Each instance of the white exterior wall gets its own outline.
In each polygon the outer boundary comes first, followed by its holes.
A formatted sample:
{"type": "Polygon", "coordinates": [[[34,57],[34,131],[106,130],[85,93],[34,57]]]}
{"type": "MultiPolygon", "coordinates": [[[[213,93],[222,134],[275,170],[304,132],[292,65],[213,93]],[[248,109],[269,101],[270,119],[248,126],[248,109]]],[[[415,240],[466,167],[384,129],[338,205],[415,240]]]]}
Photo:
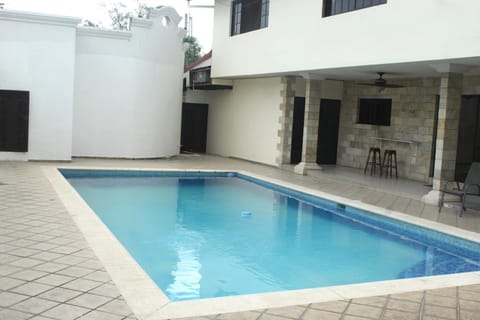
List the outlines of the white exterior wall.
{"type": "Polygon", "coordinates": [[[480,56],[480,43],[479,39],[480,21],[478,14],[480,10],[480,2],[473,0],[388,0],[386,4],[322,18],[322,9],[323,1],[313,0],[292,1],[288,0],[280,0],[270,1],[269,24],[266,28],[230,37],[231,0],[216,0],[214,25],[212,77],[229,77],[268,74],[278,74],[283,72],[316,71],[327,69],[420,61],[430,61],[480,56]]]}
{"type": "Polygon", "coordinates": [[[281,100],[280,95],[281,84],[279,78],[264,78],[251,80],[247,79],[234,81],[233,90],[225,90],[209,92],[208,100],[206,94],[201,94],[196,97],[187,97],[186,102],[209,103],[208,129],[207,136],[207,153],[230,157],[235,157],[276,166],[277,146],[279,139],[277,134],[280,127],[279,121],[281,100]]]}
{"type": "Polygon", "coordinates": [[[115,32],[80,28],[78,32],[76,59],[74,124],[73,131],[73,156],[144,158],[166,157],[178,154],[180,139],[183,58],[184,54],[182,42],[183,30],[177,27],[180,17],[168,8],[157,10],[152,20],[134,19],[130,32],[115,32]],[[162,24],[162,18],[169,15],[170,23],[166,28],[162,24]]]}
{"type": "Polygon", "coordinates": [[[0,160],[70,160],[72,147],[72,122],[74,79],[75,47],[75,28],[81,19],[74,18],[53,16],[5,10],[0,10],[0,89],[13,90],[25,90],[30,92],[29,127],[28,153],[13,152],[0,152],[0,160]]]}

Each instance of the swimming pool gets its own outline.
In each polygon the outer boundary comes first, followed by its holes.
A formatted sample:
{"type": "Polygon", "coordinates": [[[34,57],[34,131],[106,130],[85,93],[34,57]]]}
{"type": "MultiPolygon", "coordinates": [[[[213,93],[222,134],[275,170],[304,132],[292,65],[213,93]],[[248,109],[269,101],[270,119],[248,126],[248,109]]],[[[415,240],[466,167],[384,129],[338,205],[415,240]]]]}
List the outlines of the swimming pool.
{"type": "Polygon", "coordinates": [[[161,289],[174,301],[254,293],[308,288],[480,270],[480,245],[476,243],[339,204],[237,173],[200,173],[61,170],[64,175],[161,289]],[[138,208],[142,206],[148,208],[141,217],[138,208]]]}

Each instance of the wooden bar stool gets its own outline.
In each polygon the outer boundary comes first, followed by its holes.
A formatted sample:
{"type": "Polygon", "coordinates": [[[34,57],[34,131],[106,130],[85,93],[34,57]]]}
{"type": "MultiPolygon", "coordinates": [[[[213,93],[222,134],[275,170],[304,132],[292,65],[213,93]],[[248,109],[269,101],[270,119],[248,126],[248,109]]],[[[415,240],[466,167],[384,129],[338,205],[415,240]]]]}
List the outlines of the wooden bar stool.
{"type": "Polygon", "coordinates": [[[374,147],[370,147],[364,171],[364,174],[366,174],[369,165],[371,166],[370,171],[370,175],[375,175],[376,171],[376,167],[378,166],[380,171],[380,176],[382,176],[382,169],[381,152],[380,148],[374,147]]]}
{"type": "Polygon", "coordinates": [[[393,175],[393,167],[395,170],[395,177],[398,178],[397,163],[396,150],[385,150],[384,155],[382,166],[385,170],[386,168],[385,175],[386,179],[387,178],[390,172],[390,177],[394,176],[393,175]]]}

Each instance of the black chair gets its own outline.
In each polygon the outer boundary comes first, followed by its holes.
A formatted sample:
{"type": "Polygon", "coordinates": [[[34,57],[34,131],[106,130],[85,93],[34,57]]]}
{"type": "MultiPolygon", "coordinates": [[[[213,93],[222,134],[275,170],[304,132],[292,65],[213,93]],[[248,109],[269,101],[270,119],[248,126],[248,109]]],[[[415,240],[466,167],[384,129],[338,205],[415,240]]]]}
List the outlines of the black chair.
{"type": "Polygon", "coordinates": [[[448,184],[452,181],[446,182],[443,188],[441,196],[439,203],[439,213],[444,205],[444,200],[445,194],[449,194],[454,195],[459,197],[462,205],[460,213],[460,218],[463,214],[463,211],[466,210],[465,205],[465,200],[466,196],[480,196],[480,162],[475,162],[471,164],[471,165],[465,180],[461,186],[460,182],[455,181],[456,188],[448,188],[448,184]]]}

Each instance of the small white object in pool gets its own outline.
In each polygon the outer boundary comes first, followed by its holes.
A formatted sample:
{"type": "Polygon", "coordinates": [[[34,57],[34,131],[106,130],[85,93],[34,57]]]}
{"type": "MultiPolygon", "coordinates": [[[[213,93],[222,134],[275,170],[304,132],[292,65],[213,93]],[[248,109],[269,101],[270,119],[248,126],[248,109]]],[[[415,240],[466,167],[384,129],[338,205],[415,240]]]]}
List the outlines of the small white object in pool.
{"type": "Polygon", "coordinates": [[[229,172],[231,173],[227,173],[227,177],[234,177],[235,175],[236,174],[229,172]]]}
{"type": "Polygon", "coordinates": [[[248,211],[244,211],[246,210],[242,211],[241,210],[241,215],[244,216],[251,216],[252,214],[252,212],[248,211]]]}

